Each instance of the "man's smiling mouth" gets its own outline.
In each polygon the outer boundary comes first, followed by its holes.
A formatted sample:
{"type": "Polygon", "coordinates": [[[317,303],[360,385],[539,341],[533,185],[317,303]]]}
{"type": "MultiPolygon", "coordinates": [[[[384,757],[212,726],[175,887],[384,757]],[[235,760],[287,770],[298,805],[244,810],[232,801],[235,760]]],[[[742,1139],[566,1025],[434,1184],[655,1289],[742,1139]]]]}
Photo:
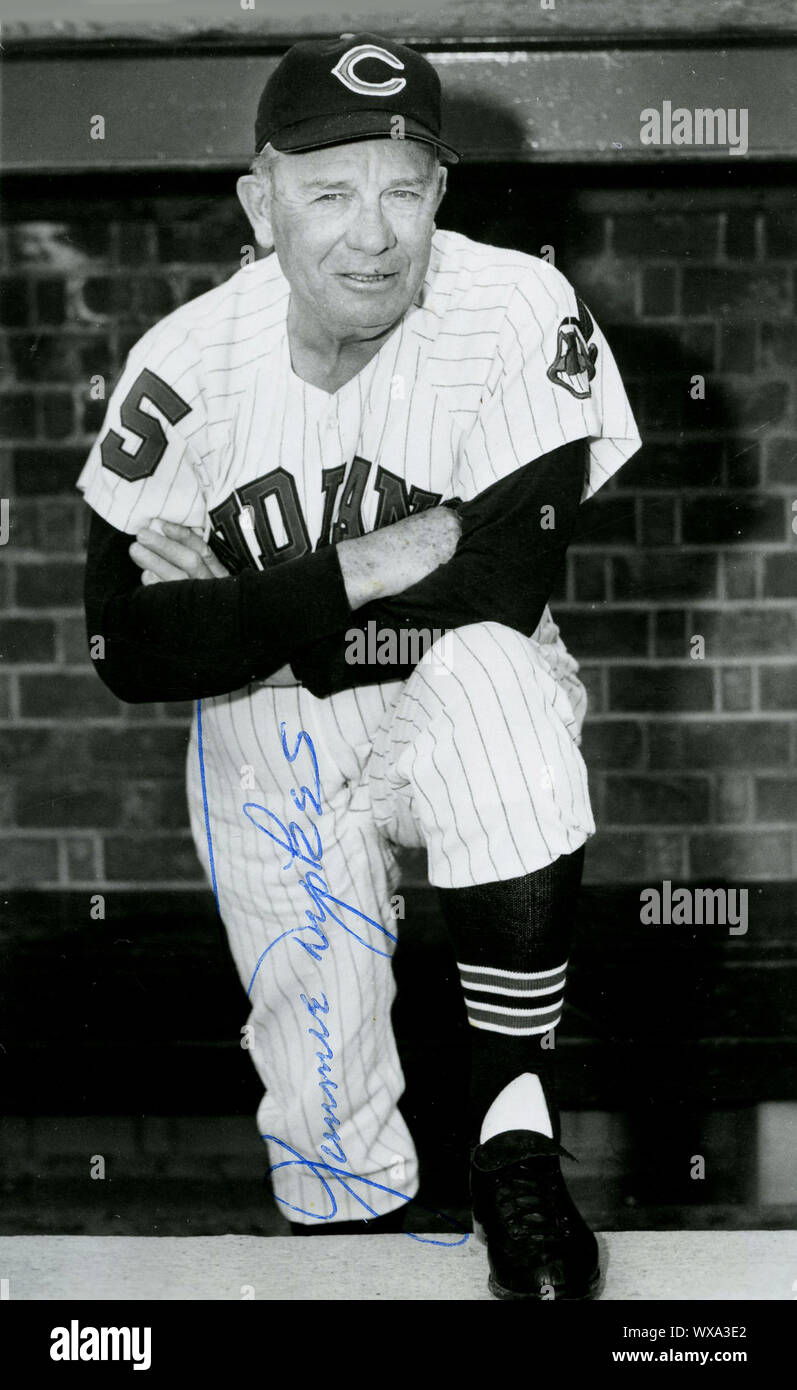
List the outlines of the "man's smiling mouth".
{"type": "Polygon", "coordinates": [[[397,272],[383,273],[368,273],[342,272],[340,276],[355,283],[366,284],[381,284],[396,277],[397,272]]]}

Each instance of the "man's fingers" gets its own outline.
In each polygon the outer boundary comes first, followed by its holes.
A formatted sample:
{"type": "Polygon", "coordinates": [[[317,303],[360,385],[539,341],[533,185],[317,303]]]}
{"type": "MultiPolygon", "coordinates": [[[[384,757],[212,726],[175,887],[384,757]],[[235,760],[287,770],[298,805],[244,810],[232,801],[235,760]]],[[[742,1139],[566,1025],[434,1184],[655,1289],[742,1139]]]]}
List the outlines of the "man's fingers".
{"type": "Polygon", "coordinates": [[[211,550],[209,555],[205,562],[207,568],[210,570],[212,577],[219,578],[224,578],[229,577],[229,572],[211,550]]]}
{"type": "Polygon", "coordinates": [[[210,546],[199,533],[181,524],[163,521],[161,525],[165,534],[161,536],[159,532],[146,526],[138,534],[139,541],[151,548],[182,570],[183,577],[202,578],[228,578],[228,571],[214,554],[210,546]]]}
{"type": "Polygon", "coordinates": [[[137,541],[150,552],[159,556],[180,571],[180,577],[199,577],[204,571],[204,561],[197,548],[184,542],[170,538],[148,528],[144,528],[137,533],[137,541]]]}
{"type": "Polygon", "coordinates": [[[200,535],[190,528],[177,523],[165,521],[161,523],[166,536],[194,551],[204,559],[211,553],[210,548],[200,535]]]}
{"type": "Polygon", "coordinates": [[[176,523],[164,522],[162,524],[167,536],[184,545],[195,552],[204,562],[205,566],[216,577],[225,577],[228,573],[215,556],[209,544],[203,539],[202,535],[189,528],[176,523]]]}
{"type": "Polygon", "coordinates": [[[173,564],[158,551],[136,540],[129,548],[129,554],[142,571],[146,570],[151,571],[159,580],[178,580],[186,578],[185,572],[175,564],[173,564]]]}
{"type": "Polygon", "coordinates": [[[222,578],[229,577],[229,572],[222,563],[215,555],[209,544],[203,539],[201,535],[179,524],[163,522],[164,529],[169,537],[183,544],[197,555],[200,566],[194,571],[195,577],[205,578],[210,577],[222,578]]]}
{"type": "Polygon", "coordinates": [[[221,578],[229,576],[227,570],[215,556],[207,543],[189,528],[175,523],[162,522],[166,535],[148,526],[142,527],[129,551],[131,557],[142,570],[147,570],[152,577],[144,582],[157,582],[161,580],[172,580],[221,578]]]}

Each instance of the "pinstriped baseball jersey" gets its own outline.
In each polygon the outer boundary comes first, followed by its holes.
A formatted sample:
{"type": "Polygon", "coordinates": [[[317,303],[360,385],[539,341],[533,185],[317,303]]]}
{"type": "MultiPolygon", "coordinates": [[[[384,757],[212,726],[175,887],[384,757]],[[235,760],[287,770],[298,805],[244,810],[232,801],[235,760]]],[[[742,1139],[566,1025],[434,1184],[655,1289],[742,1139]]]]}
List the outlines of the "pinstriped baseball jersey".
{"type": "MultiPolygon", "coordinates": [[[[454,495],[467,500],[513,470],[573,439],[590,437],[590,471],[583,498],[591,496],[640,446],[636,427],[611,350],[565,277],[550,265],[524,254],[438,230],[423,285],[405,318],[363,370],[332,396],[298,378],[292,370],[286,325],[290,289],[275,254],[239,270],[227,282],[178,309],[143,336],[133,349],[108,406],[107,417],[78,482],[88,503],[112,525],[130,534],[157,517],[199,528],[232,573],[249,564],[261,568],[373,529],[454,495]]],[[[343,737],[359,744],[373,732],[386,706],[379,686],[336,694],[323,703],[343,737]]],[[[564,680],[577,671],[547,607],[535,635],[564,680]]],[[[224,701],[208,702],[207,721],[223,717],[224,701]]]]}

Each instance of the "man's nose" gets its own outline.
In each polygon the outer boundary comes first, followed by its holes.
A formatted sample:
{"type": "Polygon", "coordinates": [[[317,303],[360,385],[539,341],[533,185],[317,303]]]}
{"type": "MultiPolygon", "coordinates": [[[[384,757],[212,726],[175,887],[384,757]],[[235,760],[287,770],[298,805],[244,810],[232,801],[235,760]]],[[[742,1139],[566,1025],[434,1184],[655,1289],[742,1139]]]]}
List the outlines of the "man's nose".
{"type": "Polygon", "coordinates": [[[381,199],[363,200],[352,218],[348,229],[347,240],[350,247],[373,256],[378,255],[395,245],[395,237],[383,213],[381,199]]]}

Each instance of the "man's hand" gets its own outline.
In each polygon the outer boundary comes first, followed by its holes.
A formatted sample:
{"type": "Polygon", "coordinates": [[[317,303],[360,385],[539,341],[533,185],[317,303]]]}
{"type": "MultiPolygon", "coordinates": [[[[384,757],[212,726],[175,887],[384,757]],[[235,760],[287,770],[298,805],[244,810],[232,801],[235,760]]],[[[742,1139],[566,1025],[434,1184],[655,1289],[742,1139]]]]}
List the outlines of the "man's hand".
{"type": "MultiPolygon", "coordinates": [[[[142,583],[146,585],[177,580],[194,579],[227,578],[229,573],[199,534],[186,526],[164,521],[162,524],[164,535],[150,527],[144,527],[137,533],[135,542],[129,547],[129,555],[142,571],[142,583]]],[[[274,686],[295,686],[299,684],[289,665],[285,665],[259,684],[274,686]]]]}
{"type": "Polygon", "coordinates": [[[186,526],[163,521],[163,535],[150,527],[144,527],[136,534],[136,540],[129,548],[130,556],[142,571],[142,583],[148,585],[163,581],[227,577],[228,572],[199,534],[186,526]]]}

